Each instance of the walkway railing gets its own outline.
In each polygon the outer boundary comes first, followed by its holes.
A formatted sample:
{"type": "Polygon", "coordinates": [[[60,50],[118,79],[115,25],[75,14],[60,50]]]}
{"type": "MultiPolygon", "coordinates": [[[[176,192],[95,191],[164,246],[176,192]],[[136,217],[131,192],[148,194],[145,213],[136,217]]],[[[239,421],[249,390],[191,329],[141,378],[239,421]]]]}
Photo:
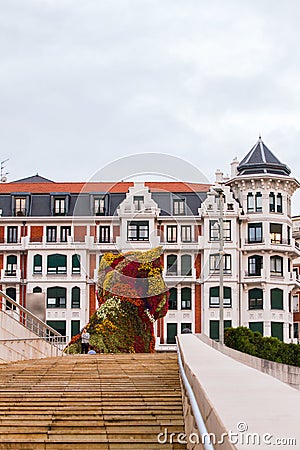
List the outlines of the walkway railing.
{"type": "Polygon", "coordinates": [[[177,344],[177,350],[179,367],[180,373],[191,407],[194,418],[201,438],[202,445],[205,450],[214,450],[213,446],[210,442],[206,442],[206,440],[210,440],[210,436],[208,432],[202,416],[195,396],[193,391],[186,376],[181,357],[180,348],[177,344]]]}
{"type": "Polygon", "coordinates": [[[47,341],[51,346],[51,353],[49,356],[53,357],[56,356],[60,356],[66,346],[66,345],[69,340],[68,336],[49,336],[47,337],[25,338],[16,338],[0,339],[0,344],[7,345],[17,343],[15,344],[22,343],[37,343],[42,340],[43,341],[47,341]]]}
{"type": "Polygon", "coordinates": [[[57,337],[62,337],[62,335],[53,328],[45,323],[31,312],[19,304],[14,300],[2,291],[0,289],[0,309],[5,313],[39,337],[46,340],[52,336],[57,337]],[[2,301],[4,297],[5,301],[2,301]]]}

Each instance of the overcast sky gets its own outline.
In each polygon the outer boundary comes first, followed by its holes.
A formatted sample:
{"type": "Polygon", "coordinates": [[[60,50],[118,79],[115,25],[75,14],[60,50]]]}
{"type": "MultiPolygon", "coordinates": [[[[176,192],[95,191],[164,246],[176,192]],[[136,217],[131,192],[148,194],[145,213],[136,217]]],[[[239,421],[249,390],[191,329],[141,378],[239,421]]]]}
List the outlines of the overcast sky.
{"type": "MultiPolygon", "coordinates": [[[[87,180],[98,170],[115,159],[137,153],[164,153],[185,159],[197,167],[213,182],[216,168],[229,172],[229,164],[236,155],[240,161],[255,143],[260,133],[266,145],[292,169],[293,175],[300,178],[300,61],[299,42],[300,2],[296,0],[225,0],[0,0],[0,160],[8,158],[7,167],[10,181],[37,173],[54,180],[87,180]]],[[[298,193],[299,206],[293,209],[300,214],[300,197],[298,193]]]]}

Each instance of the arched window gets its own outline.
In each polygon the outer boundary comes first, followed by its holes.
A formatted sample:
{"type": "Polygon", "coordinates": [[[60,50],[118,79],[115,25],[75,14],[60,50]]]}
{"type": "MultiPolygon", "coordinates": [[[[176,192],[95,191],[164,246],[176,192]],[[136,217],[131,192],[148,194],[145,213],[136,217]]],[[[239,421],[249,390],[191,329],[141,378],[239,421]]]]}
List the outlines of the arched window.
{"type": "Polygon", "coordinates": [[[191,288],[187,287],[185,287],[181,289],[181,309],[191,309],[191,288]]]}
{"type": "Polygon", "coordinates": [[[283,308],[283,290],[276,288],[272,289],[271,290],[271,309],[277,309],[282,310],[283,308]]]}
{"type": "MultiPolygon", "coordinates": [[[[216,287],[211,287],[209,293],[209,306],[212,307],[219,307],[220,305],[220,287],[218,286],[214,286],[216,287]]],[[[231,307],[232,301],[231,287],[224,287],[223,292],[223,306],[226,307],[231,307]]]]}
{"type": "Polygon", "coordinates": [[[6,276],[16,276],[17,262],[17,256],[13,255],[9,255],[8,257],[7,255],[7,265],[5,273],[6,276]]]}
{"type": "Polygon", "coordinates": [[[33,293],[42,293],[42,288],[38,286],[37,286],[33,288],[33,293]]]}
{"type": "Polygon", "coordinates": [[[181,260],[181,275],[186,276],[191,276],[192,274],[192,259],[190,255],[182,255],[181,260]]]}
{"type": "Polygon", "coordinates": [[[270,267],[271,275],[282,276],[283,274],[283,259],[281,256],[275,255],[276,256],[271,256],[270,261],[270,267]]]}
{"type": "Polygon", "coordinates": [[[74,308],[80,308],[80,288],[76,286],[72,288],[71,301],[71,307],[74,308]]]}
{"type": "Polygon", "coordinates": [[[169,310],[177,310],[177,288],[173,287],[169,290],[169,310]]]}
{"type": "Polygon", "coordinates": [[[35,256],[34,254],[33,269],[33,273],[37,274],[38,273],[42,273],[42,255],[38,254],[36,254],[35,256]]]}
{"type": "Polygon", "coordinates": [[[66,308],[66,288],[56,286],[47,289],[47,308],[66,308]]]}
{"type": "Polygon", "coordinates": [[[177,255],[174,255],[172,254],[167,256],[167,275],[177,275],[177,255]]]}
{"type": "MultiPolygon", "coordinates": [[[[6,289],[6,293],[11,299],[16,301],[16,288],[10,287],[6,289]]],[[[6,300],[6,310],[16,310],[16,306],[12,304],[9,300],[6,300]]]]}
{"type": "Polygon", "coordinates": [[[263,257],[260,255],[253,255],[248,258],[248,275],[251,276],[261,276],[261,273],[263,265],[263,257]]]}
{"type": "Polygon", "coordinates": [[[250,290],[249,290],[248,294],[249,306],[249,310],[252,309],[263,309],[263,293],[262,289],[255,288],[250,290]]]}
{"type": "Polygon", "coordinates": [[[72,255],[72,274],[80,274],[80,255],[76,254],[72,255]]]}
{"type": "Polygon", "coordinates": [[[59,254],[52,254],[54,255],[49,255],[47,258],[47,273],[50,274],[65,274],[67,271],[67,258],[65,255],[59,254]]]}

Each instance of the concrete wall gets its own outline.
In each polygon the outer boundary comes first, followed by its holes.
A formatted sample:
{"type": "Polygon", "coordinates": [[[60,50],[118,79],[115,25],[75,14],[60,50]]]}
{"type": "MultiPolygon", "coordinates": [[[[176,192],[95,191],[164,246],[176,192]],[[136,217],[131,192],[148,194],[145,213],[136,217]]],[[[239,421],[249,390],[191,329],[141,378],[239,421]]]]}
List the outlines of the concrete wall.
{"type": "Polygon", "coordinates": [[[12,318],[9,314],[13,314],[12,312],[8,313],[0,310],[0,340],[5,339],[15,339],[20,338],[24,339],[23,341],[14,341],[0,342],[0,362],[21,360],[30,359],[36,359],[53,356],[58,356],[63,353],[45,341],[37,338],[37,336],[26,328],[16,320],[12,318]],[[28,338],[37,340],[32,341],[24,340],[28,338]]]}
{"type": "Polygon", "coordinates": [[[300,390],[300,368],[293,366],[279,363],[263,359],[253,356],[247,354],[230,348],[222,345],[218,342],[211,339],[207,336],[203,334],[196,336],[208,345],[214,348],[228,356],[248,366],[258,370],[262,372],[272,376],[296,389],[300,390]]]}
{"type": "MultiPolygon", "coordinates": [[[[269,449],[275,446],[279,439],[286,442],[289,440],[289,444],[280,444],[290,449],[299,447],[300,440],[299,415],[299,392],[286,384],[266,374],[245,365],[216,350],[193,335],[185,334],[177,337],[186,375],[192,388],[208,432],[216,434],[216,441],[214,445],[215,450],[240,449],[269,449]],[[224,442],[220,442],[223,433],[228,433],[224,438],[224,442]]],[[[189,409],[184,403],[187,439],[194,427],[189,409]]],[[[200,445],[189,444],[188,448],[195,450],[202,449],[200,445]]]]}

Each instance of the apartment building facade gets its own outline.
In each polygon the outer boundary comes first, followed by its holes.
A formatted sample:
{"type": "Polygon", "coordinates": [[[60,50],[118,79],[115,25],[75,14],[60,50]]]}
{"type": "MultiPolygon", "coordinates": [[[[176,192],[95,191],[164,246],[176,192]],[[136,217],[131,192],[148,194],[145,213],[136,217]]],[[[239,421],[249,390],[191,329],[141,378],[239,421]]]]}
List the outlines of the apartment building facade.
{"type": "Polygon", "coordinates": [[[103,253],[147,249],[161,245],[165,280],[170,290],[169,310],[166,317],[156,323],[156,334],[161,345],[174,343],[175,335],[187,327],[193,332],[203,332],[218,340],[219,319],[220,231],[220,189],[224,200],[223,225],[224,247],[224,326],[247,326],[267,336],[276,336],[289,343],[294,336],[292,303],[300,285],[293,262],[300,257],[299,245],[292,236],[291,197],[300,184],[290,176],[290,170],[259,140],[240,164],[233,161],[231,179],[226,179],[218,172],[215,185],[179,182],[57,183],[37,175],[10,183],[0,184],[0,253],[1,289],[22,305],[32,308],[39,302],[43,305],[44,319],[64,335],[75,335],[88,321],[90,316],[97,308],[96,287],[99,262],[103,253]]]}

